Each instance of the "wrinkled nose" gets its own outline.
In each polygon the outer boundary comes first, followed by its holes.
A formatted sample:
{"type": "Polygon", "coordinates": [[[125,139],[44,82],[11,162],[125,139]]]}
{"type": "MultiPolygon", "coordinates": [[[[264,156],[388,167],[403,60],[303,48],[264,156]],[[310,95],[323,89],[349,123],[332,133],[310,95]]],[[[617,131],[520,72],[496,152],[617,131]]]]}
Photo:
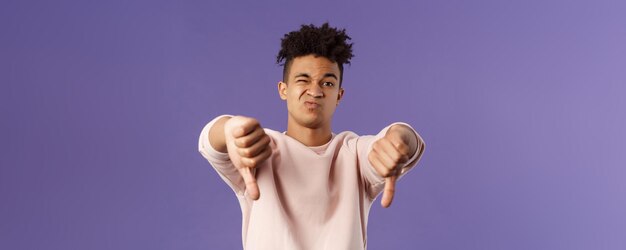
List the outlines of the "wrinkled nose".
{"type": "Polygon", "coordinates": [[[317,85],[313,84],[312,85],[307,91],[307,94],[312,97],[316,98],[320,98],[323,97],[323,92],[321,88],[317,85]]]}

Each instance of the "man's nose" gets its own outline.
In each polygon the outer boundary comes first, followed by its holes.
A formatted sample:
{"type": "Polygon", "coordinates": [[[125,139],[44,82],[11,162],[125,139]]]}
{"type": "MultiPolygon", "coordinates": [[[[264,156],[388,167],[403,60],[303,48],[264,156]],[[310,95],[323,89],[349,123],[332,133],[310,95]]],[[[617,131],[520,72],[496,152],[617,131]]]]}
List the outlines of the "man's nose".
{"type": "Polygon", "coordinates": [[[321,88],[321,87],[316,84],[311,84],[311,87],[307,89],[307,94],[315,98],[319,98],[323,97],[324,94],[321,88]]]}

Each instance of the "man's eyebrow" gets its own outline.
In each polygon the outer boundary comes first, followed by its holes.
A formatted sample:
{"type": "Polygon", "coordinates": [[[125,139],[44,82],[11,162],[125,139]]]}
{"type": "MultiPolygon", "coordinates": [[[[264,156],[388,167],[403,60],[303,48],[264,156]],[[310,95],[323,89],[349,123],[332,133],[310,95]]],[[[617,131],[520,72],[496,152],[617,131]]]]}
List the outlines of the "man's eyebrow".
{"type": "Polygon", "coordinates": [[[336,79],[337,81],[338,79],[338,77],[333,73],[327,73],[324,75],[324,79],[326,77],[332,77],[336,79]]]}
{"type": "MultiPolygon", "coordinates": [[[[310,75],[307,73],[298,73],[295,77],[295,78],[302,77],[310,78],[310,75]]],[[[324,73],[324,78],[329,77],[336,78],[334,79],[338,80],[338,77],[333,73],[326,73],[325,75],[324,73]]]]}

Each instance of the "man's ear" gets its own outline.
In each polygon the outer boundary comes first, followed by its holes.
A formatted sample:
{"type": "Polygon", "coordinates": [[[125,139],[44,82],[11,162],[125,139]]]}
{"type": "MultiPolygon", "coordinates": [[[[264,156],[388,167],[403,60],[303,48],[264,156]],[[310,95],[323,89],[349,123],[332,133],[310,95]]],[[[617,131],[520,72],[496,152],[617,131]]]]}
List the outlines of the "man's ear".
{"type": "Polygon", "coordinates": [[[337,101],[337,105],[339,105],[339,101],[340,102],[342,98],[344,93],[344,89],[342,88],[340,88],[338,94],[337,101]]]}
{"type": "Polygon", "coordinates": [[[287,83],[282,82],[284,81],[279,81],[278,84],[278,89],[279,95],[282,100],[286,100],[287,98],[286,90],[287,88],[287,83]]]}

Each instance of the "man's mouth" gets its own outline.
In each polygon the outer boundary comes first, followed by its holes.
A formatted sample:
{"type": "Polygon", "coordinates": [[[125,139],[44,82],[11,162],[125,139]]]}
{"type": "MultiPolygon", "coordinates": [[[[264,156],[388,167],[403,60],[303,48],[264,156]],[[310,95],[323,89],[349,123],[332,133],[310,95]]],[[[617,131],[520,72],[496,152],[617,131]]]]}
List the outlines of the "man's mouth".
{"type": "Polygon", "coordinates": [[[321,107],[321,105],[319,103],[306,101],[305,103],[305,107],[309,109],[313,109],[321,107]]]}

